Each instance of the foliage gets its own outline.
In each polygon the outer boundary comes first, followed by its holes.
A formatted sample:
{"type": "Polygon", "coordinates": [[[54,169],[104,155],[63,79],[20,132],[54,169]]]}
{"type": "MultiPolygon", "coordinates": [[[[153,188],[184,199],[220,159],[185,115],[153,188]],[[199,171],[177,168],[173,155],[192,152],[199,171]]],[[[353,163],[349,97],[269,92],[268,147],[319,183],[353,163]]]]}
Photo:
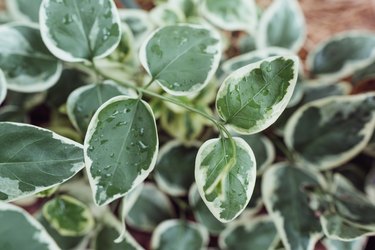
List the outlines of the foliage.
{"type": "Polygon", "coordinates": [[[0,27],[0,249],[88,249],[202,249],[217,245],[222,249],[314,249],[318,241],[327,249],[363,249],[367,236],[375,234],[374,165],[375,92],[349,95],[352,86],[374,78],[375,33],[352,31],[336,35],[319,45],[309,54],[305,65],[297,53],[302,49],[306,34],[305,19],[297,0],[275,0],[267,9],[260,9],[253,0],[175,0],[157,1],[157,6],[148,12],[141,9],[118,9],[112,0],[93,1],[89,0],[8,0],[9,21],[0,27]],[[135,240],[134,229],[149,236],[151,244],[135,240]],[[238,51],[237,55],[229,59],[230,51],[238,51]]]}

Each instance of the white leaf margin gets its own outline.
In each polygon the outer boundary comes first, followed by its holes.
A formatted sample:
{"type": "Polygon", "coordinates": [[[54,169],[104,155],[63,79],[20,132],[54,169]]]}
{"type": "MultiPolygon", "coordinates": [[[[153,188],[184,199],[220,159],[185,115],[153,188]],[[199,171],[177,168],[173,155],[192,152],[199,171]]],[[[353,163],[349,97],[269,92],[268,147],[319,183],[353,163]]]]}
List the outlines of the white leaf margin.
{"type": "Polygon", "coordinates": [[[174,96],[184,96],[196,94],[199,92],[209,84],[219,66],[220,61],[222,54],[222,43],[220,34],[214,29],[209,29],[207,25],[189,24],[179,24],[162,27],[157,29],[150,34],[148,36],[144,41],[141,46],[139,50],[139,59],[141,64],[146,71],[150,76],[152,75],[150,69],[148,65],[147,58],[146,48],[148,44],[155,35],[157,33],[164,29],[164,28],[173,26],[178,27],[188,27],[194,29],[201,30],[205,30],[209,32],[211,37],[217,40],[217,44],[209,46],[207,49],[211,47],[217,47],[217,54],[212,54],[213,58],[211,65],[211,69],[207,72],[207,76],[204,82],[193,86],[189,90],[185,91],[175,91],[170,89],[159,83],[159,82],[156,78],[155,80],[164,91],[174,96]]]}
{"type": "MultiPolygon", "coordinates": [[[[300,154],[296,154],[298,160],[307,166],[313,168],[321,170],[328,170],[337,167],[351,159],[365,148],[370,140],[375,126],[375,111],[374,111],[371,119],[364,127],[361,131],[358,131],[358,135],[363,135],[364,137],[361,142],[351,149],[338,155],[333,155],[330,157],[321,158],[323,159],[317,164],[312,163],[305,159],[300,154]]],[[[286,125],[285,129],[284,142],[288,148],[294,151],[294,136],[293,138],[294,131],[301,117],[306,110],[313,107],[321,108],[330,103],[337,102],[344,102],[342,103],[351,102],[356,103],[356,102],[365,100],[367,98],[371,97],[375,97],[375,92],[369,92],[371,93],[348,96],[333,96],[325,98],[310,102],[304,105],[300,108],[291,116],[286,125]]]]}
{"type": "Polygon", "coordinates": [[[305,41],[307,36],[305,20],[303,12],[297,0],[274,0],[270,7],[267,9],[261,17],[256,37],[255,38],[256,47],[259,49],[263,49],[268,47],[267,38],[268,34],[267,30],[268,26],[273,20],[275,14],[279,13],[281,8],[283,8],[285,4],[290,8],[298,15],[292,20],[296,22],[300,25],[304,27],[303,32],[299,34],[298,39],[292,44],[290,48],[285,48],[291,51],[297,53],[302,47],[305,41]]]}
{"type": "MultiPolygon", "coordinates": [[[[321,74],[316,75],[319,79],[323,79],[329,81],[336,81],[343,78],[348,77],[356,71],[369,65],[374,61],[375,51],[375,47],[369,54],[368,59],[358,60],[349,60],[338,72],[321,74]]],[[[368,31],[354,30],[356,31],[347,31],[339,33],[328,39],[322,42],[309,53],[306,60],[306,66],[307,70],[311,72],[314,66],[314,61],[317,54],[323,50],[325,46],[326,46],[330,43],[339,41],[348,38],[361,36],[364,37],[374,37],[375,33],[372,33],[368,31]]]]}
{"type": "MultiPolygon", "coordinates": [[[[70,53],[59,48],[54,40],[50,34],[50,29],[46,24],[48,17],[46,11],[51,1],[55,0],[43,0],[40,8],[39,15],[39,24],[43,42],[52,54],[58,58],[64,61],[69,62],[88,62],[89,59],[76,57],[70,53]]],[[[103,58],[109,55],[116,49],[119,44],[121,40],[121,24],[120,17],[118,13],[117,8],[113,0],[105,0],[110,2],[111,6],[111,12],[113,16],[113,23],[117,23],[119,27],[119,31],[120,33],[117,40],[108,50],[101,54],[94,57],[93,60],[103,58]]],[[[103,0],[97,3],[103,5],[103,0]]]]}
{"type": "Polygon", "coordinates": [[[38,231],[40,231],[38,233],[34,235],[34,240],[38,241],[38,242],[47,244],[49,250],[61,250],[53,239],[47,232],[41,224],[34,218],[31,215],[21,208],[11,204],[3,202],[0,202],[0,214],[2,210],[3,211],[13,211],[18,213],[22,215],[30,225],[31,225],[38,231]]]}
{"type": "Polygon", "coordinates": [[[0,68],[0,105],[2,104],[6,97],[7,93],[7,85],[6,81],[5,76],[2,70],[0,68]]]}
{"type": "Polygon", "coordinates": [[[97,180],[93,179],[90,171],[92,166],[92,160],[87,154],[89,146],[89,142],[93,135],[97,126],[99,113],[109,105],[116,102],[130,100],[139,100],[145,106],[149,113],[153,118],[154,123],[154,127],[157,128],[154,114],[149,104],[146,102],[137,98],[133,98],[128,96],[118,96],[110,99],[107,102],[103,103],[95,113],[91,120],[87,130],[83,146],[84,152],[85,165],[88,178],[93,195],[93,199],[96,205],[100,206],[104,206],[117,199],[124,196],[132,190],[137,186],[142,183],[153,170],[156,164],[159,147],[159,139],[157,135],[156,140],[156,144],[154,154],[149,167],[147,170],[143,170],[133,182],[132,187],[128,191],[124,193],[118,194],[107,200],[103,204],[99,205],[95,199],[95,195],[97,191],[97,180]]]}
{"type": "Polygon", "coordinates": [[[160,240],[163,234],[168,231],[171,227],[178,226],[182,223],[186,223],[192,228],[196,230],[201,236],[203,245],[202,244],[202,249],[206,246],[208,245],[209,239],[209,234],[206,228],[201,225],[200,224],[188,221],[185,221],[177,219],[172,219],[174,220],[169,220],[165,221],[158,225],[158,226],[154,231],[152,235],[151,242],[151,249],[159,249],[160,245],[160,240]]]}
{"type": "Polygon", "coordinates": [[[11,17],[16,20],[21,21],[29,22],[33,22],[30,18],[30,17],[21,12],[20,8],[19,10],[18,0],[5,0],[7,9],[9,12],[11,17]]]}
{"type": "Polygon", "coordinates": [[[293,94],[294,89],[298,78],[299,66],[300,62],[297,56],[292,55],[292,56],[287,55],[283,56],[278,56],[270,57],[243,67],[231,73],[224,81],[221,85],[218,92],[216,99],[215,106],[221,119],[225,120],[225,117],[219,111],[217,104],[219,99],[223,98],[227,94],[229,87],[228,79],[235,79],[239,80],[241,79],[255,69],[258,69],[263,62],[272,62],[280,58],[286,61],[291,59],[293,62],[293,67],[294,77],[288,82],[289,84],[286,93],[281,101],[273,106],[271,113],[267,114],[269,117],[269,119],[261,120],[261,124],[257,124],[255,127],[248,129],[244,129],[232,124],[226,124],[229,128],[236,132],[240,134],[254,134],[262,131],[272,125],[276,121],[287,106],[293,94]]]}
{"type": "MultiPolygon", "coordinates": [[[[246,141],[241,138],[237,137],[233,137],[233,139],[236,143],[236,147],[238,147],[247,152],[251,159],[253,164],[252,168],[248,172],[250,178],[248,187],[246,187],[246,195],[247,199],[246,203],[236,214],[232,219],[228,219],[220,217],[221,210],[220,209],[221,202],[220,197],[216,197],[213,202],[209,202],[206,198],[204,189],[205,181],[207,176],[206,169],[201,169],[201,165],[202,161],[212,150],[215,144],[220,143],[221,139],[217,138],[215,139],[211,139],[202,144],[197,154],[195,164],[195,175],[196,185],[200,195],[207,207],[209,209],[216,219],[223,223],[227,223],[234,220],[237,217],[244,211],[251,198],[255,187],[256,177],[256,159],[254,154],[251,148],[246,141]]],[[[227,187],[223,186],[223,188],[229,188],[227,187]]]]}

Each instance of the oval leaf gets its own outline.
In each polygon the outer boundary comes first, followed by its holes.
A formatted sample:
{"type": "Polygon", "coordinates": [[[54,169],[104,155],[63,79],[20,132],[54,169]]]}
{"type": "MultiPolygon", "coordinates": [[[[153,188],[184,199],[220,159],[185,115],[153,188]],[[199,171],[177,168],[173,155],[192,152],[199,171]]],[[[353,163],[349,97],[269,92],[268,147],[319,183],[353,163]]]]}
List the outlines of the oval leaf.
{"type": "Polygon", "coordinates": [[[3,72],[0,68],[0,106],[5,99],[7,93],[7,89],[5,77],[3,72]]]}
{"type": "Polygon", "coordinates": [[[82,145],[54,133],[48,130],[33,126],[19,123],[0,122],[0,145],[7,145],[0,150],[0,200],[10,201],[40,192],[62,183],[66,181],[72,177],[84,167],[82,145]]]}
{"type": "Polygon", "coordinates": [[[298,0],[275,0],[272,4],[263,14],[260,20],[259,27],[256,38],[257,47],[260,49],[273,46],[286,48],[297,53],[302,47],[306,36],[306,32],[304,15],[298,2],[298,0]]]}
{"type": "Polygon", "coordinates": [[[216,107],[221,118],[232,128],[237,132],[241,133],[252,134],[262,131],[271,125],[279,117],[286,107],[292,95],[298,76],[298,59],[294,56],[286,56],[282,57],[272,57],[250,65],[241,68],[234,72],[225,79],[219,90],[216,101],[216,107]]]}
{"type": "Polygon", "coordinates": [[[299,168],[287,164],[289,163],[279,163],[271,167],[264,174],[262,182],[262,195],[267,210],[275,224],[284,246],[287,250],[296,249],[301,249],[310,250],[314,249],[315,243],[321,236],[321,227],[319,221],[309,206],[309,201],[306,193],[303,188],[308,185],[319,186],[319,177],[299,168]]]}
{"type": "Polygon", "coordinates": [[[112,0],[103,0],[99,1],[83,0],[78,1],[74,0],[43,0],[40,12],[40,25],[42,37],[44,42],[48,48],[54,55],[62,60],[70,62],[79,62],[101,58],[105,57],[115,50],[121,39],[120,21],[116,6],[112,0]]]}
{"type": "Polygon", "coordinates": [[[269,249],[275,249],[279,241],[279,239],[276,228],[273,222],[269,217],[264,216],[262,217],[254,218],[247,220],[243,220],[237,221],[229,226],[220,234],[219,239],[219,244],[221,249],[239,249],[243,250],[262,249],[266,250],[269,249]]]}
{"type": "Polygon", "coordinates": [[[125,218],[126,222],[132,227],[142,231],[148,232],[152,232],[156,227],[160,223],[175,216],[175,213],[172,204],[166,195],[157,189],[155,185],[146,183],[143,188],[139,196],[130,210],[128,214],[125,218]]]}
{"type": "Polygon", "coordinates": [[[157,227],[153,233],[151,241],[151,249],[156,250],[179,249],[195,249],[193,250],[205,249],[208,243],[209,237],[208,233],[205,228],[196,223],[180,220],[169,220],[165,221],[157,227]]]}
{"type": "Polygon", "coordinates": [[[157,165],[156,165],[154,177],[156,182],[160,189],[172,196],[182,196],[187,194],[189,189],[194,181],[194,170],[195,158],[198,151],[198,146],[185,146],[177,141],[172,141],[162,146],[164,147],[160,150],[159,159],[157,165]]]}
{"type": "Polygon", "coordinates": [[[76,129],[84,133],[86,132],[87,128],[92,117],[96,111],[103,103],[116,96],[123,95],[129,95],[130,93],[125,89],[111,82],[106,81],[102,84],[94,84],[78,88],[71,93],[68,98],[67,103],[67,113],[70,120],[76,129]]]}
{"type": "Polygon", "coordinates": [[[38,23],[39,19],[39,11],[42,1],[43,0],[6,0],[6,3],[7,9],[14,20],[21,21],[29,21],[33,22],[38,23]]]}
{"type": "Polygon", "coordinates": [[[145,41],[140,50],[140,60],[143,66],[153,79],[157,81],[166,92],[173,95],[187,95],[198,92],[205,87],[213,76],[217,69],[221,55],[221,48],[219,36],[216,32],[200,26],[194,25],[174,25],[162,28],[156,31],[145,41]]]}
{"type": "Polygon", "coordinates": [[[202,3],[201,8],[203,16],[209,20],[212,23],[222,29],[232,31],[253,31],[256,25],[257,19],[257,8],[253,0],[233,0],[229,1],[225,0],[204,0],[202,3]]]}
{"type": "Polygon", "coordinates": [[[231,221],[237,217],[246,207],[250,199],[254,189],[256,176],[256,166],[255,157],[249,145],[242,138],[233,138],[236,149],[236,154],[234,155],[232,142],[228,139],[223,138],[221,139],[212,139],[204,143],[199,150],[196,158],[195,169],[195,177],[198,189],[201,196],[206,205],[217,219],[224,223],[231,221]]]}
{"type": "Polygon", "coordinates": [[[6,203],[0,202],[0,228],[1,236],[0,245],[2,249],[11,250],[29,249],[48,250],[59,250],[59,248],[51,237],[42,226],[39,222],[35,220],[32,216],[22,209],[13,205],[6,203]]]}
{"type": "Polygon", "coordinates": [[[366,146],[370,139],[375,126],[375,94],[367,94],[354,96],[330,97],[308,103],[295,112],[288,122],[286,126],[284,139],[288,148],[292,150],[304,164],[316,168],[323,170],[339,166],[352,158],[362,151],[366,146]]]}
{"type": "Polygon", "coordinates": [[[313,51],[311,51],[307,59],[307,67],[313,76],[329,78],[335,80],[347,77],[357,70],[366,66],[373,62],[373,57],[375,54],[375,34],[364,32],[352,31],[350,32],[345,32],[334,36],[318,45],[313,51]]]}
{"type": "Polygon", "coordinates": [[[37,26],[32,25],[8,24],[0,27],[0,68],[4,71],[8,87],[11,90],[19,92],[37,92],[46,90],[55,84],[58,80],[62,71],[62,65],[50,53],[43,43],[37,26]]]}
{"type": "Polygon", "coordinates": [[[60,235],[65,236],[81,236],[86,234],[93,229],[94,225],[94,219],[89,208],[84,204],[78,200],[69,196],[64,195],[64,196],[57,197],[47,202],[43,207],[43,216],[55,230],[59,232],[60,235]]]}
{"type": "Polygon", "coordinates": [[[102,105],[94,115],[89,125],[84,144],[85,160],[89,176],[90,184],[93,191],[96,204],[101,205],[107,204],[112,201],[124,195],[137,185],[144,181],[155,165],[158,151],[158,139],[155,121],[152,111],[148,104],[141,100],[124,96],[119,96],[111,99],[102,105]]]}

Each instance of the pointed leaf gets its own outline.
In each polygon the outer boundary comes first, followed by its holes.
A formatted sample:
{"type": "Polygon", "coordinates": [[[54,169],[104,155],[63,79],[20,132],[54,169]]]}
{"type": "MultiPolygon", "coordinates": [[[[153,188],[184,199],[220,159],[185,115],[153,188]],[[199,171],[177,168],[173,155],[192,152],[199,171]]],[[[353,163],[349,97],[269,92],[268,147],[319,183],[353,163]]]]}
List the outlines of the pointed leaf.
{"type": "Polygon", "coordinates": [[[302,48],[306,35],[306,31],[304,15],[300,6],[298,0],[275,0],[262,15],[260,20],[258,34],[257,32],[256,41],[257,47],[260,49],[273,46],[286,48],[297,53],[302,48]]]}
{"type": "Polygon", "coordinates": [[[7,145],[0,150],[0,200],[10,201],[43,191],[62,183],[68,180],[81,170],[84,166],[82,145],[71,140],[58,135],[48,130],[26,124],[5,122],[0,122],[0,145],[7,145]]]}
{"type": "Polygon", "coordinates": [[[116,48],[119,43],[121,38],[120,21],[116,6],[112,0],[103,0],[99,1],[83,0],[78,1],[74,0],[43,0],[40,12],[40,25],[42,37],[44,42],[48,48],[54,55],[62,60],[70,62],[80,62],[104,57],[110,54],[116,48]]]}
{"type": "Polygon", "coordinates": [[[110,99],[116,96],[123,95],[133,95],[127,90],[119,86],[114,83],[108,81],[101,84],[94,84],[85,86],[78,88],[71,93],[68,98],[67,103],[67,113],[70,120],[76,129],[84,133],[86,132],[90,121],[96,110],[104,103],[110,99]]]}
{"type": "Polygon", "coordinates": [[[275,226],[271,218],[264,216],[248,220],[240,220],[230,225],[220,234],[219,239],[219,244],[221,249],[239,249],[244,250],[261,249],[266,250],[275,248],[279,241],[279,237],[275,226]]]}
{"type": "Polygon", "coordinates": [[[50,53],[44,45],[40,35],[40,31],[36,25],[7,24],[0,27],[0,67],[4,72],[8,88],[11,90],[19,92],[38,92],[46,90],[55,84],[58,80],[62,71],[62,65],[50,53]]]}
{"type": "Polygon", "coordinates": [[[191,222],[180,220],[167,220],[158,226],[153,233],[151,241],[151,249],[154,250],[180,249],[183,250],[192,249],[197,250],[206,248],[208,243],[209,237],[208,233],[205,228],[198,224],[191,222]]]}
{"type": "Polygon", "coordinates": [[[0,202],[0,233],[1,237],[0,244],[1,249],[12,250],[28,249],[43,250],[58,250],[60,249],[39,222],[35,220],[32,216],[22,209],[16,206],[6,203],[0,202]]]}
{"type": "Polygon", "coordinates": [[[65,236],[80,236],[85,235],[93,229],[94,225],[94,219],[89,208],[85,204],[74,198],[69,196],[63,195],[64,196],[57,197],[47,202],[43,207],[43,215],[45,218],[55,230],[59,232],[60,235],[65,236]]]}
{"type": "Polygon", "coordinates": [[[177,141],[171,141],[163,146],[159,154],[159,159],[155,169],[154,177],[157,184],[163,191],[172,196],[182,196],[187,194],[189,189],[194,181],[194,172],[195,158],[197,154],[198,150],[198,146],[185,146],[177,141]]]}
{"type": "Polygon", "coordinates": [[[373,56],[375,53],[375,34],[367,32],[350,31],[348,32],[340,33],[319,44],[313,51],[311,51],[307,59],[307,67],[313,75],[320,77],[328,78],[334,80],[341,79],[351,75],[353,72],[366,66],[373,62],[373,56]]]}
{"type": "Polygon", "coordinates": [[[315,216],[314,212],[310,209],[307,195],[303,188],[308,185],[319,186],[321,177],[316,173],[313,174],[297,167],[291,166],[287,163],[280,163],[270,167],[263,176],[262,185],[262,193],[264,202],[267,210],[275,224],[284,246],[287,250],[296,249],[310,250],[314,249],[315,244],[321,235],[321,227],[319,221],[315,216]]]}
{"type": "Polygon", "coordinates": [[[42,1],[43,0],[6,0],[6,3],[7,9],[14,20],[21,21],[29,21],[33,22],[38,23],[39,19],[39,11],[42,1]]]}
{"type": "Polygon", "coordinates": [[[216,101],[216,107],[221,118],[232,128],[239,133],[253,134],[265,129],[275,122],[284,110],[288,103],[292,95],[298,76],[298,59],[293,56],[286,56],[282,57],[272,57],[241,68],[234,72],[225,79],[219,90],[216,101]]]}
{"type": "Polygon", "coordinates": [[[163,89],[170,94],[175,95],[187,95],[198,92],[205,87],[213,76],[218,67],[219,62],[221,55],[221,48],[219,36],[217,33],[201,26],[183,24],[185,25],[173,25],[162,28],[154,32],[143,44],[140,50],[140,60],[143,66],[153,79],[157,80],[163,89]]]}
{"type": "Polygon", "coordinates": [[[328,169],[339,166],[351,159],[363,150],[366,146],[370,139],[375,126],[375,94],[363,94],[365,95],[335,97],[331,97],[308,103],[295,112],[288,122],[286,126],[284,139],[288,148],[292,150],[304,164],[321,170],[328,169]]]}
{"type": "Polygon", "coordinates": [[[133,205],[125,219],[127,223],[132,227],[142,231],[148,232],[152,232],[160,223],[175,216],[173,206],[167,196],[159,190],[152,184],[145,184],[138,198],[133,205]]]}
{"type": "Polygon", "coordinates": [[[252,195],[255,183],[256,175],[256,166],[255,157],[249,145],[242,138],[233,138],[236,149],[236,154],[234,155],[232,142],[229,139],[223,138],[221,139],[212,139],[204,143],[199,150],[197,155],[195,167],[195,178],[200,195],[207,206],[216,218],[223,223],[231,221],[237,217],[246,207],[252,195]]]}
{"type": "Polygon", "coordinates": [[[222,29],[232,31],[253,31],[256,25],[257,19],[257,8],[253,0],[233,0],[229,1],[225,0],[203,0],[201,7],[202,15],[206,18],[212,23],[222,29]]]}
{"type": "Polygon", "coordinates": [[[89,176],[90,184],[94,194],[94,200],[99,205],[103,205],[123,196],[137,185],[144,181],[155,165],[158,151],[158,139],[155,121],[152,111],[148,104],[142,100],[125,96],[119,96],[111,99],[102,105],[94,115],[89,125],[84,144],[85,160],[89,176]]]}

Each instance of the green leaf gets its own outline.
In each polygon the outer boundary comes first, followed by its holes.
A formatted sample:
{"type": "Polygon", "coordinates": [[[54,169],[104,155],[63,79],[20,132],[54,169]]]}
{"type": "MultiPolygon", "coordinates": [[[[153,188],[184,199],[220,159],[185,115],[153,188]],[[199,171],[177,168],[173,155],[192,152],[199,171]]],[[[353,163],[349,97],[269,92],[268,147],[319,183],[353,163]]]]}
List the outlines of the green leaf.
{"type": "Polygon", "coordinates": [[[39,19],[39,11],[42,1],[43,0],[6,0],[6,3],[7,9],[12,17],[16,20],[19,21],[30,21],[36,23],[38,23],[39,19]]]}
{"type": "Polygon", "coordinates": [[[337,96],[348,95],[351,91],[352,87],[351,87],[350,83],[346,82],[312,82],[305,82],[307,83],[303,83],[304,93],[303,99],[302,103],[304,104],[310,102],[327,97],[332,96],[337,96]]]}
{"type": "Polygon", "coordinates": [[[239,135],[237,136],[245,140],[249,145],[253,151],[256,159],[257,171],[257,175],[259,175],[263,174],[267,167],[268,167],[272,164],[275,159],[276,154],[275,153],[275,148],[271,141],[265,136],[261,134],[256,134],[252,135],[239,135]]]}
{"type": "Polygon", "coordinates": [[[272,57],[243,67],[235,71],[225,79],[219,90],[216,101],[216,107],[220,116],[225,122],[229,126],[239,133],[253,134],[262,131],[274,123],[284,110],[288,103],[292,95],[298,76],[298,59],[294,56],[285,56],[283,57],[272,57]]]}
{"type": "Polygon", "coordinates": [[[116,6],[112,0],[103,0],[99,1],[83,0],[78,1],[74,0],[43,0],[40,12],[40,25],[42,37],[44,42],[48,48],[54,55],[62,60],[70,62],[79,62],[101,58],[105,57],[115,50],[121,39],[120,21],[116,6]]]}
{"type": "Polygon", "coordinates": [[[322,243],[325,247],[328,250],[363,250],[366,244],[367,240],[367,238],[365,237],[363,237],[356,240],[350,241],[345,241],[329,239],[327,239],[329,238],[323,239],[322,243]]]}
{"type": "Polygon", "coordinates": [[[196,25],[177,25],[167,26],[156,31],[144,42],[140,50],[140,60],[143,66],[153,79],[157,81],[164,90],[170,94],[175,95],[187,95],[198,92],[206,86],[217,70],[221,55],[221,48],[219,35],[212,30],[196,25]]]}
{"type": "Polygon", "coordinates": [[[263,217],[258,217],[247,220],[241,220],[237,221],[230,225],[220,234],[219,239],[219,245],[222,250],[238,249],[244,250],[263,249],[261,250],[274,249],[279,241],[279,237],[275,226],[273,222],[270,218],[266,216],[261,216],[263,217]]]}
{"type": "Polygon", "coordinates": [[[29,250],[59,250],[59,248],[51,237],[46,231],[41,224],[37,221],[29,214],[24,210],[14,205],[2,202],[0,202],[0,236],[1,234],[0,247],[1,249],[12,250],[28,249],[29,250]]]}
{"type": "Polygon", "coordinates": [[[118,231],[113,227],[106,225],[100,229],[95,241],[95,250],[143,250],[143,249],[133,238],[129,233],[126,233],[125,236],[124,240],[118,243],[115,243],[114,241],[118,234],[118,231]]]}
{"type": "Polygon", "coordinates": [[[256,180],[256,181],[253,193],[249,203],[248,203],[246,208],[241,217],[252,217],[260,211],[263,207],[263,202],[262,198],[261,189],[262,178],[260,177],[259,176],[256,180]]]}
{"type": "Polygon", "coordinates": [[[198,151],[198,147],[193,145],[191,146],[186,146],[182,144],[178,141],[170,141],[161,148],[159,155],[159,159],[155,169],[154,177],[157,184],[161,190],[172,196],[182,196],[187,194],[189,189],[194,181],[194,174],[195,158],[198,151]]]}
{"type": "Polygon", "coordinates": [[[365,185],[365,189],[366,193],[369,198],[370,201],[374,204],[375,204],[375,167],[373,167],[368,174],[366,178],[365,185]]]}
{"type": "Polygon", "coordinates": [[[189,192],[189,203],[190,207],[192,207],[194,215],[195,220],[199,223],[205,226],[206,229],[213,235],[218,235],[224,228],[225,230],[226,225],[215,218],[206,205],[200,196],[196,185],[194,183],[189,192]]]}
{"type": "Polygon", "coordinates": [[[360,70],[355,71],[352,77],[351,82],[355,85],[356,85],[362,82],[375,79],[375,62],[372,62],[371,64],[364,68],[358,69],[360,70]]]}
{"type": "Polygon", "coordinates": [[[150,17],[153,23],[157,25],[159,27],[161,27],[169,25],[173,25],[184,21],[185,18],[183,13],[180,9],[173,5],[168,3],[158,5],[150,11],[150,17]]]}
{"type": "Polygon", "coordinates": [[[214,216],[221,222],[225,223],[234,220],[246,207],[252,195],[255,183],[256,175],[256,166],[255,157],[249,145],[242,138],[233,138],[233,143],[226,137],[221,139],[212,139],[205,142],[199,150],[196,158],[195,171],[195,178],[199,192],[203,200],[214,216]],[[235,145],[236,152],[233,150],[235,145]]]}
{"type": "Polygon", "coordinates": [[[10,201],[41,192],[64,182],[71,178],[84,167],[82,145],[71,140],[58,135],[48,130],[26,124],[5,122],[0,122],[0,145],[7,145],[0,150],[0,200],[10,201]]]}
{"type": "Polygon", "coordinates": [[[30,24],[26,25],[18,24],[7,24],[0,27],[0,44],[2,44],[0,48],[0,67],[4,72],[7,82],[7,86],[10,90],[27,93],[44,91],[54,85],[58,80],[62,71],[62,65],[50,53],[43,43],[38,27],[30,24]]]}
{"type": "Polygon", "coordinates": [[[307,67],[313,76],[328,78],[334,80],[341,79],[351,75],[353,72],[366,66],[373,62],[373,56],[375,53],[375,33],[353,31],[341,33],[321,43],[308,55],[307,62],[307,67]]]}
{"type": "Polygon", "coordinates": [[[5,100],[7,92],[7,89],[5,77],[3,72],[0,68],[0,106],[4,100],[5,100]]]}
{"type": "Polygon", "coordinates": [[[291,51],[283,48],[274,47],[270,47],[268,48],[259,50],[255,50],[229,59],[224,62],[223,63],[221,67],[225,73],[229,74],[236,70],[248,65],[254,63],[258,62],[272,56],[282,56],[293,55],[291,51]]]}
{"type": "Polygon", "coordinates": [[[308,166],[322,170],[333,168],[341,165],[354,157],[364,149],[369,141],[375,126],[375,95],[372,93],[354,96],[331,97],[308,103],[297,110],[289,120],[286,126],[284,138],[287,146],[291,150],[297,155],[298,159],[308,166]]]}
{"type": "Polygon", "coordinates": [[[43,207],[43,215],[45,218],[55,230],[59,232],[60,235],[65,236],[80,236],[85,235],[93,229],[94,225],[94,219],[89,208],[84,204],[78,200],[74,198],[69,196],[64,195],[55,198],[47,202],[43,207]]]}
{"type": "Polygon", "coordinates": [[[183,11],[184,16],[187,18],[193,18],[197,16],[198,14],[198,0],[169,0],[168,2],[172,5],[178,8],[183,11]]]}
{"type": "Polygon", "coordinates": [[[111,99],[102,105],[94,115],[89,125],[84,144],[85,160],[89,176],[90,185],[93,191],[96,204],[101,205],[105,205],[118,198],[123,196],[136,186],[145,180],[148,175],[154,168],[156,161],[158,149],[158,139],[156,126],[154,116],[150,107],[147,103],[139,99],[123,96],[119,96],[111,99]]]}
{"type": "Polygon", "coordinates": [[[158,226],[153,233],[151,241],[151,250],[166,250],[170,249],[189,250],[199,250],[204,249],[208,246],[209,237],[208,233],[205,228],[198,224],[192,222],[180,220],[167,220],[158,226]]]}
{"type": "Polygon", "coordinates": [[[202,15],[206,18],[212,23],[222,29],[232,31],[254,31],[257,21],[257,9],[254,0],[233,0],[229,1],[225,0],[204,0],[201,5],[202,15]]]}
{"type": "Polygon", "coordinates": [[[279,163],[270,167],[263,176],[262,185],[262,193],[264,202],[267,210],[275,224],[284,246],[288,250],[293,249],[313,250],[316,242],[321,237],[321,227],[319,221],[315,216],[314,212],[309,208],[309,201],[306,193],[303,187],[310,186],[319,186],[321,177],[316,173],[313,174],[305,170],[292,166],[288,163],[279,163]]]}
{"type": "Polygon", "coordinates": [[[306,35],[306,31],[304,15],[300,6],[297,0],[275,0],[272,4],[262,15],[259,25],[259,29],[257,33],[256,40],[257,47],[260,49],[273,46],[286,48],[292,51],[297,52],[301,49],[304,43],[306,35]]]}
{"type": "Polygon", "coordinates": [[[67,101],[67,113],[71,122],[77,130],[81,131],[81,133],[85,133],[92,117],[97,109],[104,103],[110,99],[116,96],[123,95],[134,95],[134,94],[112,82],[107,81],[102,84],[93,84],[85,86],[78,88],[71,93],[67,101]]]}
{"type": "Polygon", "coordinates": [[[143,188],[138,198],[130,210],[128,214],[125,218],[128,225],[139,230],[146,232],[151,232],[162,222],[175,216],[175,213],[172,204],[166,195],[157,189],[155,185],[146,183],[143,188]]]}

